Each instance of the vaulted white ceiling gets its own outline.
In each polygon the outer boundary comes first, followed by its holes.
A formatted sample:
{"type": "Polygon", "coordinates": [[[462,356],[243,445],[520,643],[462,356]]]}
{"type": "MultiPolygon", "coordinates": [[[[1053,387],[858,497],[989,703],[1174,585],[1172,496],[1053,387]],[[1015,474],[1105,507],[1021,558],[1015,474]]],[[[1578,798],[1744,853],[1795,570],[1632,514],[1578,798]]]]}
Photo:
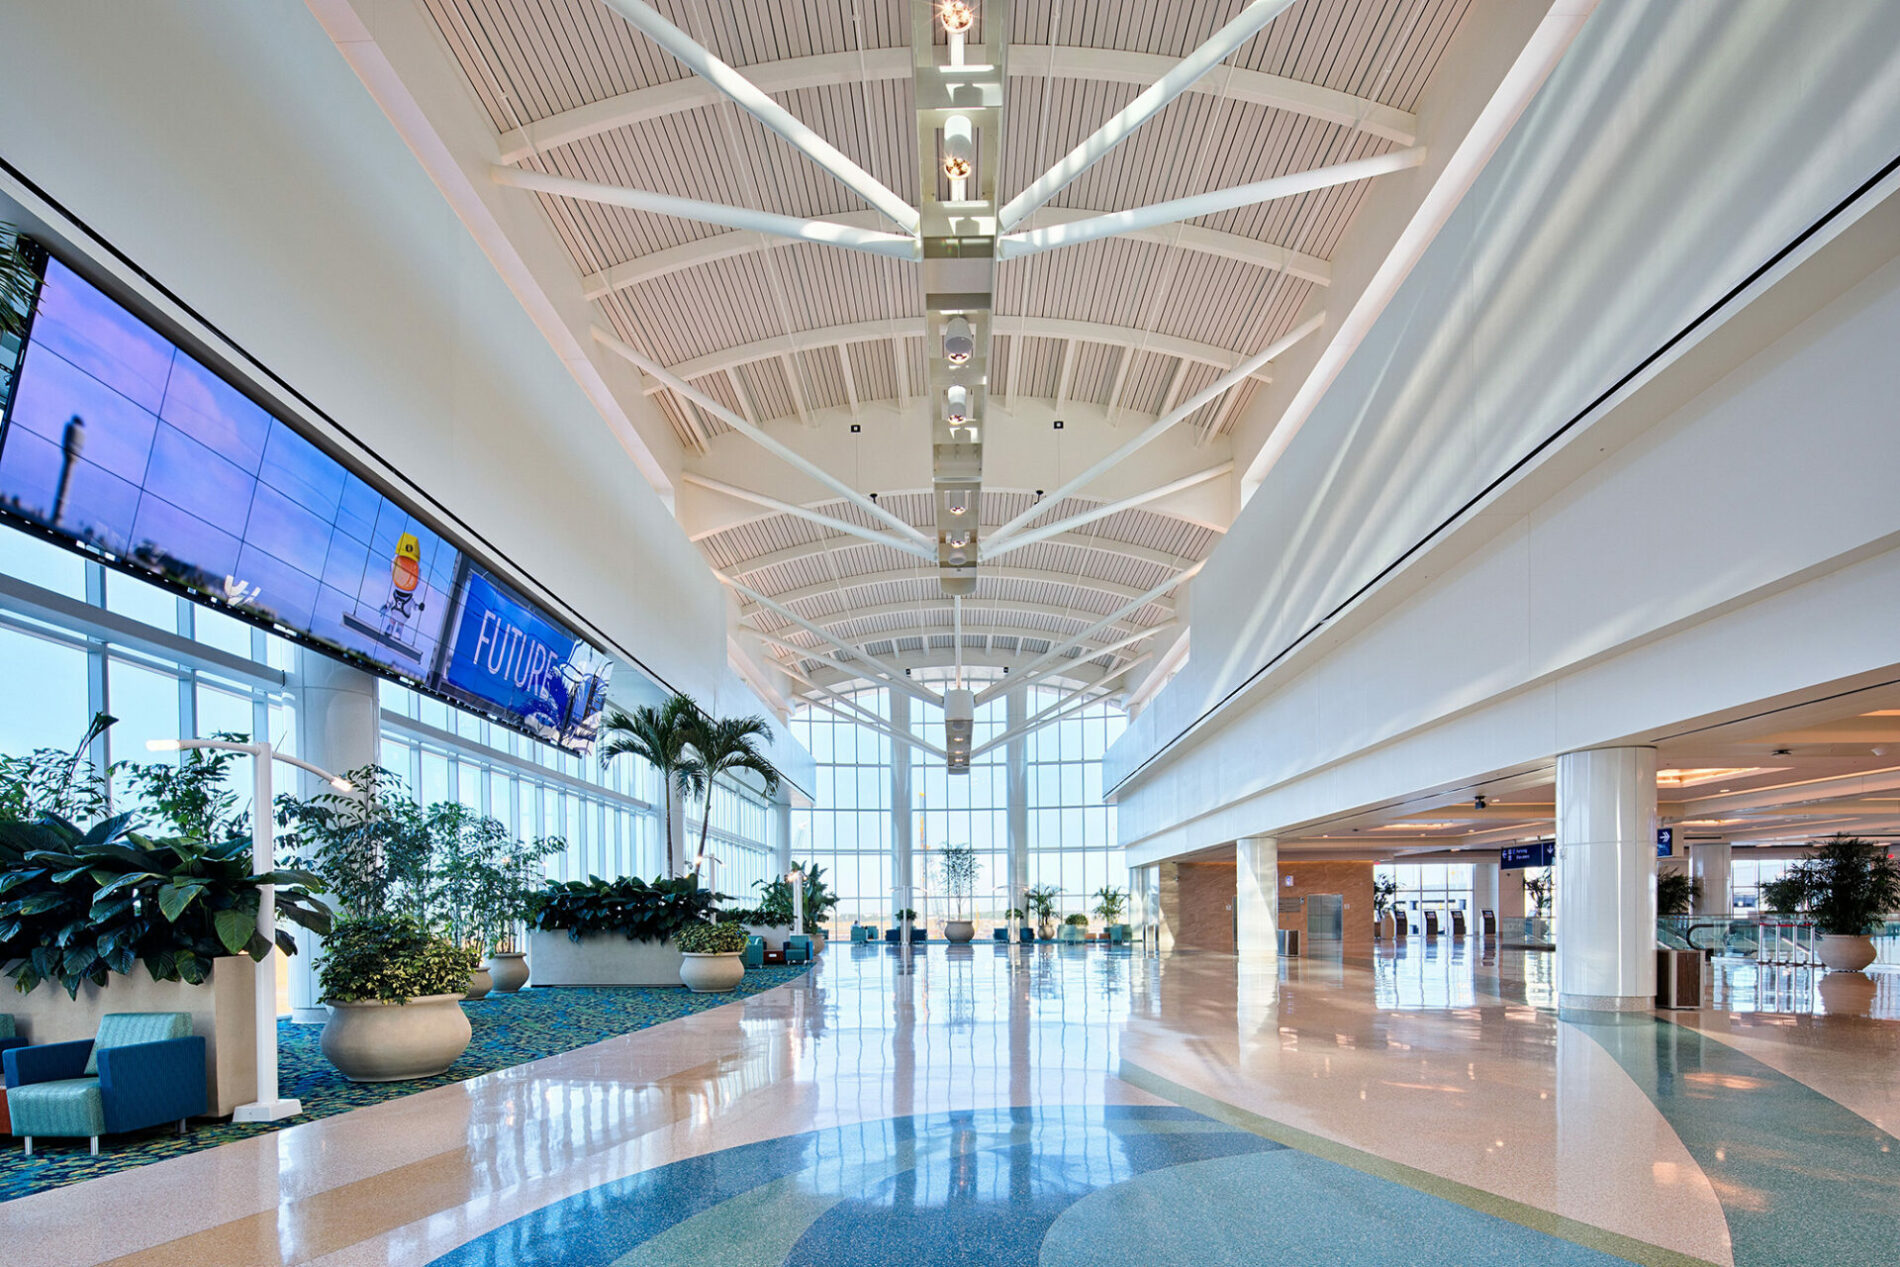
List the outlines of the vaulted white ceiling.
{"type": "MultiPolygon", "coordinates": [[[[658,457],[677,478],[679,518],[733,593],[753,682],[788,699],[862,675],[869,656],[905,668],[964,660],[1019,668],[1054,649],[1064,678],[1124,691],[1179,659],[1188,622],[1178,583],[1209,553],[1239,505],[1239,474],[1341,324],[1438,175],[1404,170],[1464,137],[1425,135],[1441,67],[1483,63],[1494,82],[1511,60],[1459,58],[1458,47],[1494,37],[1467,14],[1486,0],[1297,0],[1018,227],[1026,231],[1374,158],[1398,173],[1345,181],[998,263],[986,466],[977,519],[989,537],[1057,489],[1035,519],[1001,534],[1029,539],[985,563],[961,608],[938,587],[936,564],[891,534],[896,521],[932,532],[923,293],[919,263],[615,205],[613,190],[633,190],[888,233],[899,228],[600,0],[418,0],[492,145],[480,165],[507,197],[536,207],[567,265],[533,264],[534,280],[547,294],[586,303],[594,341],[642,364],[628,416],[657,409],[677,450],[658,457]],[[1062,490],[1077,473],[1276,343],[1283,351],[1189,413],[1137,457],[1084,487],[1062,490]],[[804,472],[755,446],[755,432],[811,463],[804,472]],[[876,512],[836,491],[877,495],[876,512]],[[759,661],[787,676],[766,682],[759,661]]],[[[654,9],[907,202],[920,197],[909,0],[654,0],[654,9]]],[[[999,188],[1004,199],[1029,184],[1245,9],[1241,0],[1017,0],[1012,9],[999,188]]]]}

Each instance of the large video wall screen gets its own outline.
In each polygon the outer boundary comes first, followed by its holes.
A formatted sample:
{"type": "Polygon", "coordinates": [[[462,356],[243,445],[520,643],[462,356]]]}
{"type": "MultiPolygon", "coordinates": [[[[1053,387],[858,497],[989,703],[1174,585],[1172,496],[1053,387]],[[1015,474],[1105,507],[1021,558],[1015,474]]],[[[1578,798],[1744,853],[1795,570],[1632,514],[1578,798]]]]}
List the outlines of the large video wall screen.
{"type": "Polygon", "coordinates": [[[372,486],[55,259],[47,263],[29,339],[0,434],[0,510],[261,621],[283,625],[320,644],[488,710],[544,741],[583,751],[591,744],[612,661],[484,572],[410,509],[372,486]],[[501,675],[468,671],[478,652],[459,648],[451,638],[482,639],[484,622],[449,621],[466,607],[470,591],[497,622],[505,594],[513,649],[501,675]]]}

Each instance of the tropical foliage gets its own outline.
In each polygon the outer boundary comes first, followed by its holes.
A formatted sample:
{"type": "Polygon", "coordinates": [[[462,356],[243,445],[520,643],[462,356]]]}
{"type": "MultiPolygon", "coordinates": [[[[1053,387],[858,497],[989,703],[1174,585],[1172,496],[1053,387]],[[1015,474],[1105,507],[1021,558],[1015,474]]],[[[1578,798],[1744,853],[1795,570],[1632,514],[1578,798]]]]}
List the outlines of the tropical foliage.
{"type": "Polygon", "coordinates": [[[1043,885],[1026,890],[1023,896],[1026,909],[1037,923],[1039,935],[1047,938],[1053,935],[1057,904],[1061,892],[1053,886],[1043,885]]]}
{"type": "Polygon", "coordinates": [[[425,812],[430,844],[424,921],[456,944],[487,951],[511,945],[516,925],[527,919],[532,900],[544,884],[542,863],[546,857],[565,850],[564,839],[521,840],[498,819],[483,815],[456,802],[442,802],[425,812]]]}
{"type": "Polygon", "coordinates": [[[413,920],[391,915],[374,915],[339,922],[325,941],[318,971],[321,991],[325,1001],[403,1003],[415,998],[464,993],[479,960],[475,951],[438,936],[413,920]]]}
{"type": "Polygon", "coordinates": [[[743,951],[747,935],[740,927],[732,923],[710,924],[692,924],[680,930],[675,939],[677,948],[685,954],[729,954],[743,951]]]}
{"type": "Polygon", "coordinates": [[[1386,913],[1394,908],[1400,888],[1398,881],[1393,876],[1381,876],[1374,879],[1372,892],[1375,918],[1382,918],[1386,913]]]}
{"type": "MultiPolygon", "coordinates": [[[[224,786],[230,754],[189,753],[177,766],[120,766],[130,783],[143,791],[151,819],[174,835],[156,836],[137,831],[134,814],[108,815],[82,828],[60,810],[103,810],[104,783],[84,758],[89,743],[114,720],[101,714],[73,754],[38,752],[0,766],[0,960],[22,993],[53,979],[75,997],[82,982],[100,985],[142,963],[155,979],[203,983],[218,957],[246,954],[261,960],[271,948],[256,928],[263,884],[275,884],[278,918],[322,933],[330,927],[330,910],[313,896],[317,877],[295,868],[254,874],[251,839],[237,831],[245,816],[224,786]]],[[[279,928],[275,942],[287,954],[297,949],[288,928],[279,928]]]]}
{"type": "Polygon", "coordinates": [[[696,875],[674,878],[658,877],[650,883],[631,876],[607,882],[594,876],[585,881],[550,882],[530,902],[529,926],[536,931],[565,931],[575,943],[588,935],[621,934],[631,941],[666,941],[689,925],[708,921],[713,904],[723,895],[701,888],[696,875]]]}
{"type": "Polygon", "coordinates": [[[1900,908],[1900,865],[1890,856],[1886,846],[1838,834],[1775,880],[1761,885],[1761,901],[1767,909],[1783,914],[1810,916],[1823,934],[1854,936],[1873,932],[1883,916],[1900,908]]]}
{"type": "MultiPolygon", "coordinates": [[[[0,956],[20,992],[30,991],[43,980],[56,980],[73,997],[84,980],[103,986],[111,973],[128,973],[142,962],[154,979],[204,983],[216,958],[244,954],[261,961],[271,948],[256,929],[262,884],[275,884],[277,918],[323,933],[330,927],[329,910],[311,895],[316,878],[298,869],[253,874],[250,839],[242,837],[213,842],[174,838],[156,840],[129,830],[130,815],[103,819],[86,831],[50,815],[38,823],[0,823],[0,956]]],[[[279,927],[275,942],[287,955],[297,951],[292,935],[279,927]]]]}
{"type": "Polygon", "coordinates": [[[1126,902],[1126,895],[1122,889],[1111,886],[1105,886],[1094,893],[1098,903],[1094,908],[1094,913],[1107,925],[1119,924],[1126,902]]]}
{"type": "Polygon", "coordinates": [[[710,826],[712,796],[720,778],[744,770],[760,778],[767,796],[775,792],[779,781],[778,771],[759,749],[759,741],[770,737],[770,727],[765,718],[759,716],[725,719],[712,718],[694,709],[687,717],[684,729],[692,754],[688,761],[698,788],[705,799],[695,871],[705,858],[710,826]]]}
{"type": "Polygon", "coordinates": [[[678,867],[672,808],[675,794],[688,798],[702,790],[703,776],[689,749],[689,725],[700,711],[690,696],[676,695],[659,705],[647,705],[625,710],[612,706],[604,712],[600,728],[599,756],[603,763],[625,754],[645,760],[659,774],[664,802],[665,875],[678,875],[678,867]]]}
{"type": "Polygon", "coordinates": [[[11,224],[0,223],[0,336],[19,336],[24,334],[28,323],[28,302],[38,283],[38,271],[34,257],[36,250],[30,240],[21,236],[11,224]]]}
{"type": "Polygon", "coordinates": [[[978,871],[978,854],[971,845],[946,845],[938,856],[937,868],[940,881],[951,899],[954,920],[966,920],[969,902],[973,894],[978,871]]]}
{"type": "Polygon", "coordinates": [[[1668,916],[1688,915],[1702,895],[1704,886],[1700,880],[1678,871],[1660,872],[1657,878],[1657,905],[1659,915],[1668,916]]]}
{"type": "Polygon", "coordinates": [[[344,917],[357,919],[388,914],[419,921],[427,916],[430,894],[430,860],[433,843],[428,815],[408,794],[399,776],[372,764],[346,773],[354,792],[327,791],[306,800],[280,794],[275,807],[279,827],[288,831],[279,842],[299,860],[298,864],[320,876],[324,891],[336,899],[344,917]]]}

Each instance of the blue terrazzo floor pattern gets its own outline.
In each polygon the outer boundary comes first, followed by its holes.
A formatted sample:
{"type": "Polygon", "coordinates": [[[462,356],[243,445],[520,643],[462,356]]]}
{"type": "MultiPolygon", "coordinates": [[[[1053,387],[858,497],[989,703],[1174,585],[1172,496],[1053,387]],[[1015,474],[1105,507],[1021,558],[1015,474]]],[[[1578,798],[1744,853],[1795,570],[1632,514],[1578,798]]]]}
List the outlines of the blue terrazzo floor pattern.
{"type": "Polygon", "coordinates": [[[904,1267],[1261,1267],[1341,1263],[1378,1267],[1599,1267],[1628,1261],[1300,1151],[1175,1106],[1046,1106],[894,1118],[779,1138],[673,1163],[610,1182],[524,1215],[435,1260],[435,1267],[832,1267],[844,1264],[900,1264],[904,1267]]]}
{"type": "Polygon", "coordinates": [[[442,1075],[407,1082],[370,1084],[350,1083],[320,1054],[321,1026],[279,1021],[280,1083],[284,1096],[300,1099],[305,1112],[285,1122],[266,1124],[200,1123],[185,1137],[163,1131],[104,1137],[100,1156],[90,1156],[86,1139],[35,1139],[35,1156],[26,1157],[17,1138],[0,1148],[0,1202],[458,1082],[722,1005],[783,984],[804,974],[808,967],[752,968],[736,991],[728,994],[694,994],[683,988],[534,988],[512,995],[496,994],[463,1005],[473,1036],[463,1055],[442,1075]]]}

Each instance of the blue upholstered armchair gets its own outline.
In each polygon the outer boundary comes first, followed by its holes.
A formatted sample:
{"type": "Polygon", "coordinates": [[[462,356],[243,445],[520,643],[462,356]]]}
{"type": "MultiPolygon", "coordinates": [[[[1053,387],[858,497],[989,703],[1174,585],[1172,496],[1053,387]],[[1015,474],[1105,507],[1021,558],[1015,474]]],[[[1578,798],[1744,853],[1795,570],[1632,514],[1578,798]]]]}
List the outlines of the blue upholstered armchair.
{"type": "Polygon", "coordinates": [[[785,948],[785,961],[787,965],[811,962],[813,945],[811,937],[801,934],[792,934],[787,937],[785,948]]]}
{"type": "Polygon", "coordinates": [[[191,1036],[190,1013],[114,1013],[102,1017],[96,1039],[16,1048],[0,1052],[14,1133],[25,1137],[26,1154],[31,1155],[34,1136],[88,1137],[95,1155],[100,1134],[120,1133],[176,1121],[182,1131],[188,1118],[207,1112],[205,1038],[191,1036]]]}

